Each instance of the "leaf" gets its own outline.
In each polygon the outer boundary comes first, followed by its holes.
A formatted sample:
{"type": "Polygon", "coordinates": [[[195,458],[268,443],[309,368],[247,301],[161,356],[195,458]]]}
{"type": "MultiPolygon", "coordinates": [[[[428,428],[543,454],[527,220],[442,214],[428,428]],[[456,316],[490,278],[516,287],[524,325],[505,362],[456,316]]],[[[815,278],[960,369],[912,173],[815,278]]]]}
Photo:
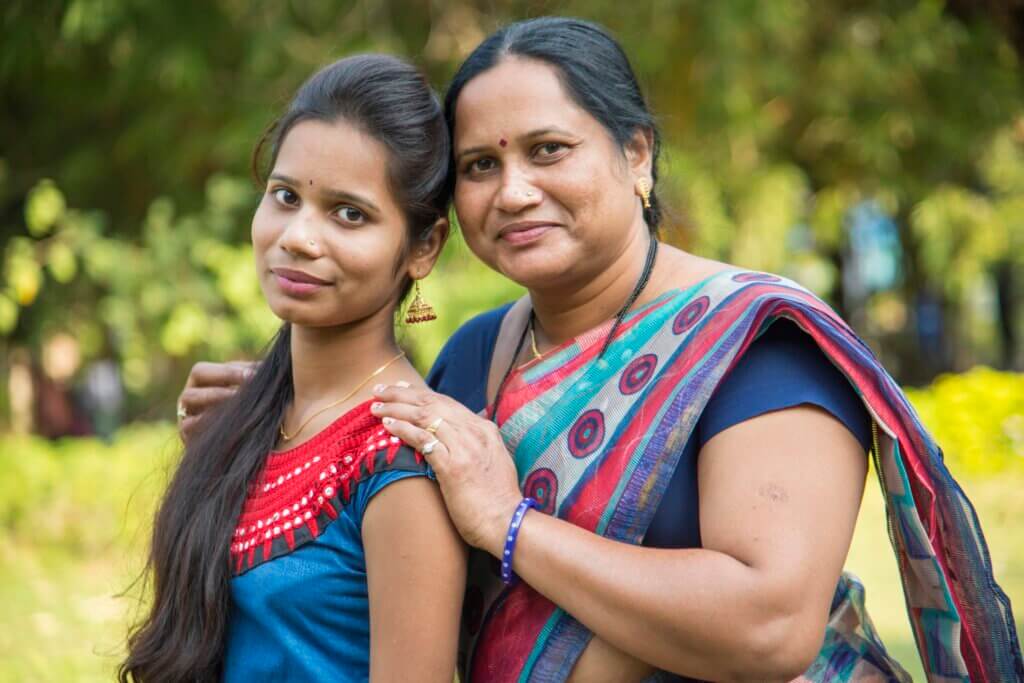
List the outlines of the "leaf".
{"type": "Polygon", "coordinates": [[[10,255],[7,265],[7,280],[9,287],[14,293],[16,302],[24,307],[33,303],[38,295],[42,282],[42,273],[39,265],[32,256],[23,252],[15,252],[10,255]]]}
{"type": "Polygon", "coordinates": [[[41,237],[49,233],[57,222],[64,214],[66,210],[66,204],[64,196],[52,180],[44,179],[31,189],[26,199],[25,216],[26,224],[31,235],[35,237],[41,237]]]}
{"type": "Polygon", "coordinates": [[[203,339],[208,323],[207,315],[199,306],[191,302],[182,302],[176,305],[161,333],[161,343],[165,351],[172,356],[182,356],[203,339]]]}
{"type": "Polygon", "coordinates": [[[14,330],[17,323],[19,313],[19,309],[17,304],[5,295],[0,294],[0,334],[7,334],[14,330]]]}
{"type": "Polygon", "coordinates": [[[50,247],[47,253],[47,265],[51,275],[57,282],[65,284],[71,281],[75,276],[77,272],[77,263],[75,255],[71,248],[66,244],[62,242],[54,242],[50,247]]]}

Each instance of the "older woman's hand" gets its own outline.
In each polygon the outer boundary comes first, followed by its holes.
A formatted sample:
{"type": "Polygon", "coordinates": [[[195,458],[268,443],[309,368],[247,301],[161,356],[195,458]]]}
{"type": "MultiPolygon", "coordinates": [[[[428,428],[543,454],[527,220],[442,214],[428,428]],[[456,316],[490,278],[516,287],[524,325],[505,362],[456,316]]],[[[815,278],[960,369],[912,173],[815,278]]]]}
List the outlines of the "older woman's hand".
{"type": "Polygon", "coordinates": [[[198,362],[192,367],[185,386],[179,397],[177,404],[179,431],[183,441],[187,443],[201,415],[208,410],[235,394],[241,384],[251,377],[258,367],[258,362],[244,361],[232,361],[224,363],[198,362]]]}
{"type": "Polygon", "coordinates": [[[450,517],[467,543],[498,556],[502,554],[506,531],[516,507],[522,498],[514,465],[497,428],[493,423],[473,413],[454,400],[426,389],[379,385],[373,390],[378,400],[371,408],[372,412],[383,419],[385,427],[392,433],[421,452],[435,471],[450,517]],[[436,438],[437,442],[431,450],[427,445],[436,438]],[[425,447],[432,452],[424,453],[425,447]]]}

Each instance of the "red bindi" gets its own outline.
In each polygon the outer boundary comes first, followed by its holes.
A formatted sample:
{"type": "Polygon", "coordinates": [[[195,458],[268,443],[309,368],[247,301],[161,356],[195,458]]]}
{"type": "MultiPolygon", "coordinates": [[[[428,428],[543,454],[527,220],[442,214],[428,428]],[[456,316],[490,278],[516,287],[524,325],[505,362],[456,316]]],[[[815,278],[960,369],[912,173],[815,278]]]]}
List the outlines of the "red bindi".
{"type": "Polygon", "coordinates": [[[503,138],[502,137],[499,141],[499,145],[502,147],[506,147],[507,145],[507,141],[503,138]]]}

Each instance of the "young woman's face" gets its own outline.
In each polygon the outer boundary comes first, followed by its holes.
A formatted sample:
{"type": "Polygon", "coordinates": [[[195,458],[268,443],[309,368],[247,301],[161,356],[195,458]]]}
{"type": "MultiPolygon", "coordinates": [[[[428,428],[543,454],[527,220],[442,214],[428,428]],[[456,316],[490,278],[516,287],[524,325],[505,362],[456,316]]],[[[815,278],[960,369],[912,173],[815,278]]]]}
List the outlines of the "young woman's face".
{"type": "Polygon", "coordinates": [[[345,121],[331,123],[309,120],[298,123],[285,136],[252,224],[252,238],[261,288],[272,310],[279,318],[297,325],[319,327],[352,323],[385,310],[390,314],[399,294],[404,276],[412,269],[405,255],[407,234],[404,214],[388,184],[388,150],[380,142],[345,121]]]}
{"type": "Polygon", "coordinates": [[[542,289],[594,276],[624,250],[631,226],[642,226],[642,208],[634,190],[635,178],[642,174],[649,178],[649,158],[627,149],[625,154],[602,124],[572,100],[566,92],[555,69],[539,60],[510,57],[469,81],[457,101],[454,141],[456,168],[455,208],[468,245],[484,262],[526,287],[542,289]]]}

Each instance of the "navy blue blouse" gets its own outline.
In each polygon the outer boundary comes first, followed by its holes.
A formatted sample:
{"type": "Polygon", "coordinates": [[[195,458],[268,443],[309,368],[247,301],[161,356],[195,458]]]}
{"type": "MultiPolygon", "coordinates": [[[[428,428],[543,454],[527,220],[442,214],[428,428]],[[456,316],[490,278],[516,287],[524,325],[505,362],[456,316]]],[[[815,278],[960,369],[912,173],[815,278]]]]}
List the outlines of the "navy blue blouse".
{"type": "MultiPolygon", "coordinates": [[[[672,478],[644,539],[644,546],[665,548],[688,548],[701,546],[697,481],[697,456],[704,444],[723,430],[764,413],[801,405],[814,405],[830,413],[844,424],[868,451],[871,443],[871,421],[866,409],[850,383],[826,357],[811,338],[789,320],[779,320],[754,341],[729,374],[721,382],[709,401],[685,447],[672,478]]],[[[510,308],[509,304],[477,316],[460,327],[442,349],[426,380],[433,389],[454,398],[476,413],[486,407],[486,386],[494,347],[503,317],[510,308]]]]}

